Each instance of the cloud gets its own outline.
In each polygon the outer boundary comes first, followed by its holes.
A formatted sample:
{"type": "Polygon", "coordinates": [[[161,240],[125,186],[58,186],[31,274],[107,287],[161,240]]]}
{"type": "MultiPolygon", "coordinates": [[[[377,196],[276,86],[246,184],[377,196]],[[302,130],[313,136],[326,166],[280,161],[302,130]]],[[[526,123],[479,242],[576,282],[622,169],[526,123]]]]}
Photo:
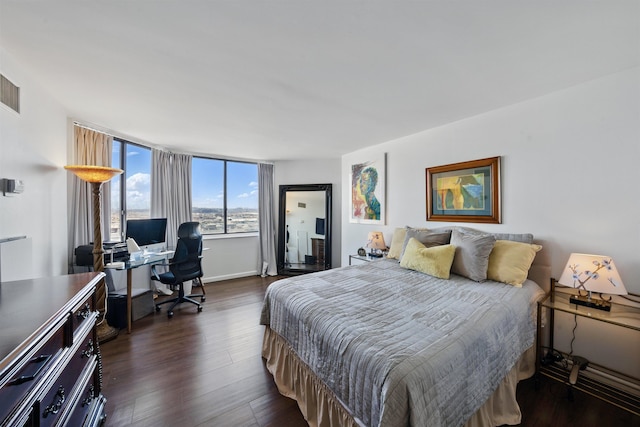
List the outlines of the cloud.
{"type": "Polygon", "coordinates": [[[126,179],[127,205],[128,209],[150,209],[150,174],[137,173],[126,179]]]}

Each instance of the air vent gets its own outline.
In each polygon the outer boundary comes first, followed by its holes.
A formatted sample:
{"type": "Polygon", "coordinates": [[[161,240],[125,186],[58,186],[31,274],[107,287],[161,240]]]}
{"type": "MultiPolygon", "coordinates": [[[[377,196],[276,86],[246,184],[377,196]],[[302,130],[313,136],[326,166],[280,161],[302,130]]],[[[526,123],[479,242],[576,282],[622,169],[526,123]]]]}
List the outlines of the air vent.
{"type": "Polygon", "coordinates": [[[20,111],[20,100],[19,96],[20,92],[20,88],[15,85],[4,76],[0,74],[0,102],[19,113],[20,111]]]}

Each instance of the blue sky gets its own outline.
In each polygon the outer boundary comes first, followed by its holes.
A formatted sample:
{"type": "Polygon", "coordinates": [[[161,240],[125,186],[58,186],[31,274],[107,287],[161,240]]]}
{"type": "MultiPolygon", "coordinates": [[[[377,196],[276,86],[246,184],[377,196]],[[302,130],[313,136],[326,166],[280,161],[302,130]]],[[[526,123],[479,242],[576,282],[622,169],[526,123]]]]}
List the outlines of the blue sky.
{"type": "MultiPolygon", "coordinates": [[[[224,162],[215,160],[194,157],[192,163],[192,199],[193,207],[222,208],[224,191],[223,182],[223,166],[224,162]]],[[[128,143],[125,175],[127,182],[127,209],[149,209],[150,203],[150,188],[151,150],[128,143]]],[[[227,178],[228,194],[227,207],[232,208],[244,207],[257,209],[258,203],[257,166],[251,163],[228,162],[227,178]]],[[[119,177],[112,180],[112,206],[118,206],[118,192],[113,190],[119,185],[119,177]]],[[[115,152],[121,146],[114,141],[114,160],[119,158],[119,153],[115,152]]],[[[114,162],[113,167],[122,167],[114,162]]]]}

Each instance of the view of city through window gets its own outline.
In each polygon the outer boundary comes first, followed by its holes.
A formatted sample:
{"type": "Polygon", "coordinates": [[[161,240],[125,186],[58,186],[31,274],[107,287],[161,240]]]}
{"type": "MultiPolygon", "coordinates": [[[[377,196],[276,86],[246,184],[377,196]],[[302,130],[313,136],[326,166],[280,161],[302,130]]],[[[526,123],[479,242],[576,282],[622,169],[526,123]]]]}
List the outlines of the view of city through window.
{"type": "MultiPolygon", "coordinates": [[[[213,159],[194,157],[192,161],[192,220],[200,222],[202,234],[225,234],[224,208],[226,203],[227,211],[226,224],[228,233],[258,232],[258,185],[256,164],[230,161],[226,161],[226,194],[225,190],[225,161],[213,159]]],[[[113,167],[120,167],[120,150],[124,147],[126,151],[126,168],[124,175],[114,178],[111,182],[111,241],[121,241],[121,213],[120,179],[126,179],[126,219],[141,219],[150,218],[151,168],[151,150],[134,144],[123,144],[114,142],[113,167]]]]}
{"type": "MultiPolygon", "coordinates": [[[[224,214],[225,196],[224,161],[212,159],[194,157],[192,161],[192,219],[201,223],[201,229],[204,234],[213,234],[224,233],[224,214]]],[[[226,181],[227,233],[250,232],[258,231],[258,194],[257,165],[252,163],[246,163],[227,161],[226,181]]]]}

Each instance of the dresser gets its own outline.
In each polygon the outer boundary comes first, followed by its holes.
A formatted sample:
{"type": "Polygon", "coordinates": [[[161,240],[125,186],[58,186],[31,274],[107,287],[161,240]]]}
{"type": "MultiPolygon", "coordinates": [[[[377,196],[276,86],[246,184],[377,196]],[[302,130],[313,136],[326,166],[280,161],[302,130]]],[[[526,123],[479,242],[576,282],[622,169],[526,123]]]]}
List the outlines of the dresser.
{"type": "Polygon", "coordinates": [[[324,265],[325,261],[325,240],[320,238],[311,238],[312,246],[312,254],[316,259],[317,264],[324,265]]]}
{"type": "Polygon", "coordinates": [[[102,394],[102,369],[100,351],[96,338],[96,324],[97,316],[95,296],[96,286],[105,274],[92,272],[72,275],[0,283],[0,426],[27,426],[34,427],[57,426],[96,426],[102,424],[105,418],[105,398],[102,394]]]}

